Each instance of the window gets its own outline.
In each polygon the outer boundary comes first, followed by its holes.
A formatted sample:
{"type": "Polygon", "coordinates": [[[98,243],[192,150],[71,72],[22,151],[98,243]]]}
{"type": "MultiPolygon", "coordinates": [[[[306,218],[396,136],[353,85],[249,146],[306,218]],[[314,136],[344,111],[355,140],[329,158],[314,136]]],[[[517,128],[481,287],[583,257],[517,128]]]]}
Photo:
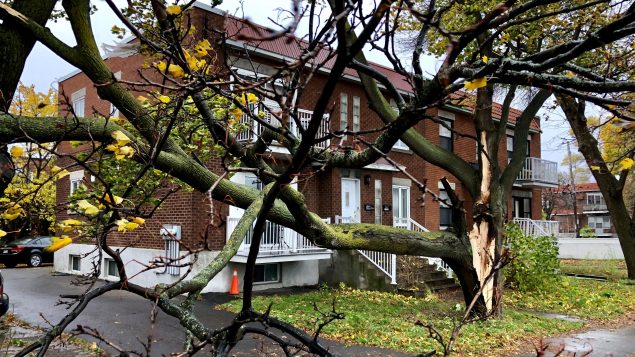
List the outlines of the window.
{"type": "Polygon", "coordinates": [[[443,148],[449,151],[453,151],[453,130],[454,114],[439,109],[438,114],[440,122],[439,125],[439,136],[440,138],[439,145],[443,148]]]}
{"type": "Polygon", "coordinates": [[[589,227],[596,229],[609,229],[610,227],[610,219],[608,215],[602,215],[598,216],[589,216],[588,219],[588,223],[589,227]]]}
{"type": "Polygon", "coordinates": [[[512,160],[513,154],[514,139],[513,136],[507,135],[506,140],[507,160],[508,163],[512,160]]]}
{"type": "Polygon", "coordinates": [[[445,202],[449,202],[449,196],[445,190],[441,189],[439,192],[439,198],[442,199],[439,201],[440,209],[440,222],[439,224],[442,229],[446,228],[452,225],[452,211],[451,207],[442,201],[441,200],[445,200],[445,202]]]}
{"type": "Polygon", "coordinates": [[[104,258],[104,271],[106,276],[109,277],[119,277],[119,271],[117,267],[116,262],[112,259],[108,258],[104,258]]]}
{"type": "Polygon", "coordinates": [[[86,90],[87,89],[83,88],[78,91],[74,92],[71,96],[71,103],[74,114],[78,117],[84,117],[85,115],[85,102],[86,90]]]}
{"type": "Polygon", "coordinates": [[[280,281],[280,263],[274,264],[256,264],[254,272],[254,283],[274,283],[280,281]]]}
{"type": "Polygon", "coordinates": [[[76,272],[80,272],[81,270],[81,257],[78,255],[70,255],[69,258],[69,270],[76,272]]]}
{"type": "Polygon", "coordinates": [[[263,182],[259,180],[259,179],[256,175],[252,174],[246,174],[245,177],[245,185],[250,187],[255,188],[259,191],[263,189],[263,182]]]}
{"type": "MultiPolygon", "coordinates": [[[[119,110],[111,103],[110,109],[110,113],[109,113],[111,118],[118,118],[119,116],[119,110]]],[[[113,74],[116,80],[121,80],[121,71],[119,71],[113,74]]]]}
{"type": "Polygon", "coordinates": [[[348,128],[348,116],[347,118],[348,110],[348,97],[346,93],[341,93],[340,98],[340,130],[344,130],[348,128]]]}
{"type": "Polygon", "coordinates": [[[601,193],[588,193],[587,196],[587,204],[590,205],[604,205],[605,203],[604,199],[601,193]]]}
{"type": "Polygon", "coordinates": [[[69,175],[70,184],[70,188],[69,195],[73,195],[76,191],[82,184],[84,176],[84,172],[83,170],[80,170],[72,172],[69,175]]]}
{"type": "Polygon", "coordinates": [[[393,185],[392,189],[393,221],[394,226],[407,228],[409,220],[410,214],[409,210],[410,198],[410,188],[406,186],[401,186],[393,185]]]}
{"type": "MultiPolygon", "coordinates": [[[[393,149],[404,150],[409,150],[409,147],[400,139],[394,144],[393,149]]],[[[400,113],[399,109],[394,99],[390,99],[390,104],[393,110],[398,114],[400,113]]]]}
{"type": "Polygon", "coordinates": [[[382,184],[381,180],[375,180],[375,205],[374,209],[375,217],[375,224],[382,224],[382,184]]]}
{"type": "Polygon", "coordinates": [[[352,115],[353,127],[353,131],[358,132],[360,129],[360,97],[357,96],[353,96],[353,108],[352,115]]]}

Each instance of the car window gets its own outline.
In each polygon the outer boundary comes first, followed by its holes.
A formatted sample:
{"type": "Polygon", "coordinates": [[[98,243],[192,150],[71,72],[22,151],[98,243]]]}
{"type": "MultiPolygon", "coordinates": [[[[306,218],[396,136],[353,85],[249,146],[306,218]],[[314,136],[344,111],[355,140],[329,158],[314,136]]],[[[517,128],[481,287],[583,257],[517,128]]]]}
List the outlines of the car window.
{"type": "Polygon", "coordinates": [[[24,238],[21,238],[13,241],[8,244],[13,246],[20,245],[24,245],[30,243],[33,239],[33,237],[28,237],[24,238]]]}
{"type": "Polygon", "coordinates": [[[44,238],[40,238],[40,244],[44,246],[49,246],[52,242],[52,241],[50,237],[42,237],[44,238]]]}

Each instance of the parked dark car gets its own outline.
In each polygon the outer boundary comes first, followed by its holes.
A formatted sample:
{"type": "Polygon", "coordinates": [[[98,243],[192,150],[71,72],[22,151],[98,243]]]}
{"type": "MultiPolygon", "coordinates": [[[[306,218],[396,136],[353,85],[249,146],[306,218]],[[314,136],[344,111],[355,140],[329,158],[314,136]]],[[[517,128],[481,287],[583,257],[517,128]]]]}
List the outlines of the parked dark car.
{"type": "Polygon", "coordinates": [[[20,263],[25,263],[32,267],[38,267],[45,263],[53,263],[53,252],[48,252],[44,249],[52,244],[51,237],[41,236],[37,237],[27,237],[18,239],[0,246],[0,263],[3,263],[7,267],[11,268],[20,263]]]}
{"type": "Polygon", "coordinates": [[[4,293],[4,282],[1,272],[0,274],[0,316],[2,316],[8,311],[9,307],[9,297],[8,295],[4,293]]]}

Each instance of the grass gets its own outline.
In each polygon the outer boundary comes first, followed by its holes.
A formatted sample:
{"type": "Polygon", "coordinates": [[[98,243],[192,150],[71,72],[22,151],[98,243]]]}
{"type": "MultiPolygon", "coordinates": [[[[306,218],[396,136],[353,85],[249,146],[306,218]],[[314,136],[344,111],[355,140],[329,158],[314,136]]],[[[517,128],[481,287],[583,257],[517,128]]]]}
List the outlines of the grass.
{"type": "MultiPolygon", "coordinates": [[[[460,319],[463,312],[461,295],[430,295],[423,298],[407,297],[392,293],[365,291],[347,288],[335,289],[322,289],[307,293],[290,295],[269,295],[259,296],[254,299],[255,310],[264,311],[271,304],[271,315],[310,332],[315,331],[324,314],[333,310],[345,313],[345,319],[335,321],[325,327],[321,336],[348,344],[366,345],[419,353],[435,349],[441,352],[441,346],[430,337],[426,329],[416,325],[417,321],[434,326],[447,340],[455,323],[460,319]]],[[[536,341],[541,337],[577,330],[583,327],[584,323],[545,318],[533,312],[545,312],[561,314],[599,323],[620,319],[627,313],[635,311],[635,285],[623,279],[626,275],[624,261],[561,260],[561,271],[609,277],[608,281],[585,280],[564,276],[547,291],[520,292],[507,289],[504,296],[504,318],[469,324],[464,327],[455,348],[459,354],[472,356],[511,354],[517,352],[522,344],[536,341]]],[[[237,300],[221,306],[224,310],[239,311],[242,301],[237,300]]]]}
{"type": "MultiPolygon", "coordinates": [[[[464,311],[458,296],[444,296],[430,295],[424,298],[407,297],[391,293],[366,291],[346,288],[336,290],[324,289],[302,294],[275,296],[259,296],[254,299],[254,308],[262,312],[272,303],[272,315],[310,332],[315,331],[318,323],[322,318],[321,312],[332,311],[334,298],[336,311],[345,313],[345,319],[335,321],[325,327],[321,337],[337,340],[343,343],[374,346],[411,352],[440,351],[441,347],[437,342],[430,338],[426,329],[415,324],[416,321],[433,325],[446,338],[450,335],[453,327],[464,311]]],[[[497,354],[513,351],[522,343],[534,338],[579,329],[583,323],[562,321],[539,317],[527,312],[508,309],[502,319],[473,323],[465,326],[456,345],[456,350],[460,353],[477,356],[497,354]]],[[[223,308],[233,311],[240,309],[241,301],[237,300],[223,306],[223,308]]]]}
{"type": "Polygon", "coordinates": [[[592,275],[606,277],[613,281],[627,278],[627,272],[624,260],[590,260],[586,259],[582,260],[566,259],[560,260],[560,268],[563,273],[579,274],[592,275]]]}

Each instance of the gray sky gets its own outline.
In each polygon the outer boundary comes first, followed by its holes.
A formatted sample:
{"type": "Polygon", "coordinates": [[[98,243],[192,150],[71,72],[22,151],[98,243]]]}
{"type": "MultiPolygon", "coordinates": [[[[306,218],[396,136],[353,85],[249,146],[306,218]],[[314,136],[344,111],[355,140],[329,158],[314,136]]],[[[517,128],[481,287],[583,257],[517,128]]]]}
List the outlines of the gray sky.
{"type": "MultiPolygon", "coordinates": [[[[34,84],[39,91],[46,91],[50,86],[57,88],[57,80],[75,70],[75,68],[62,60],[38,42],[27,60],[26,67],[21,79],[24,84],[29,85],[34,84]]],[[[568,136],[569,125],[564,121],[560,111],[551,111],[543,110],[541,114],[543,134],[542,139],[542,158],[560,163],[566,152],[562,138],[568,136]]],[[[109,32],[113,25],[123,26],[111,13],[104,1],[93,1],[100,10],[95,13],[92,18],[95,35],[98,44],[104,43],[113,44],[118,40],[109,32]]],[[[278,14],[274,9],[290,5],[288,1],[281,1],[243,0],[245,15],[256,22],[265,25],[272,25],[268,18],[277,19],[278,14]]],[[[56,23],[51,22],[47,25],[55,35],[70,45],[74,44],[73,36],[67,21],[61,19],[56,23]]],[[[219,8],[235,14],[239,10],[241,3],[237,0],[225,0],[219,8]]],[[[429,71],[433,72],[439,61],[429,58],[424,62],[429,71]]],[[[386,61],[376,54],[369,52],[367,54],[370,60],[386,65],[386,61]]],[[[116,0],[124,5],[126,1],[116,0]]],[[[565,168],[560,167],[560,172],[565,168]]],[[[301,27],[299,33],[303,32],[301,27]]]]}

